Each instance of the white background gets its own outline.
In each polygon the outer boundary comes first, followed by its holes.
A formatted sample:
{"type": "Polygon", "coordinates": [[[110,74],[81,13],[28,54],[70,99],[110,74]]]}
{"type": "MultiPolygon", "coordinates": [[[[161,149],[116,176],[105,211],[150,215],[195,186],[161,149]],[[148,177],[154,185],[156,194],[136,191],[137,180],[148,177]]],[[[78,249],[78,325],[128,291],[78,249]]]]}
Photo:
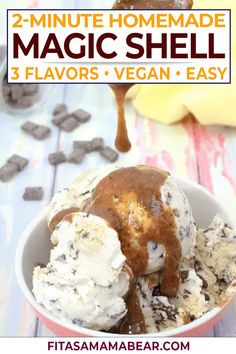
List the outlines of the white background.
{"type": "MultiPolygon", "coordinates": [[[[61,48],[63,48],[65,38],[70,34],[74,32],[82,32],[85,36],[89,32],[94,32],[96,37],[107,31],[115,33],[118,37],[117,41],[108,40],[104,42],[104,49],[110,52],[114,50],[118,53],[116,58],[109,60],[105,60],[95,53],[95,59],[89,59],[86,57],[76,61],[65,55],[65,59],[58,59],[58,55],[52,54],[48,55],[45,59],[33,59],[32,51],[26,58],[23,54],[19,59],[13,59],[13,36],[12,23],[16,21],[12,19],[13,11],[9,11],[9,35],[8,35],[9,49],[8,55],[9,59],[9,67],[20,67],[20,72],[21,76],[18,82],[27,82],[24,74],[26,66],[37,66],[42,74],[49,65],[58,67],[79,66],[84,66],[88,63],[101,67],[99,78],[96,82],[119,82],[111,65],[120,63],[123,67],[125,63],[137,67],[138,63],[146,66],[151,63],[164,66],[163,63],[170,67],[174,74],[170,82],[192,82],[186,80],[186,64],[198,68],[204,65],[205,69],[214,66],[226,67],[229,63],[229,13],[226,11],[226,28],[195,28],[191,29],[179,28],[166,28],[162,29],[148,28],[139,28],[138,32],[144,34],[147,32],[152,33],[154,42],[159,42],[161,37],[161,32],[171,33],[178,32],[196,32],[198,39],[198,50],[202,52],[207,52],[208,42],[208,34],[214,31],[216,39],[215,42],[215,52],[226,52],[226,59],[217,59],[211,60],[207,59],[195,60],[188,59],[182,60],[174,60],[169,58],[160,60],[160,50],[154,50],[153,53],[157,53],[150,59],[141,58],[134,61],[126,57],[126,53],[129,48],[125,45],[127,34],[137,31],[135,28],[127,28],[109,29],[107,19],[111,11],[104,12],[107,16],[104,15],[104,21],[106,28],[85,28],[83,25],[77,29],[69,28],[61,28],[53,29],[41,28],[31,29],[29,24],[25,24],[23,28],[16,29],[25,44],[29,43],[33,33],[39,31],[40,35],[40,49],[42,49],[49,32],[56,32],[61,48]],[[177,70],[181,71],[179,77],[175,74],[177,70]],[[104,75],[106,70],[109,70],[109,76],[104,75]]],[[[26,19],[29,18],[30,11],[23,11],[22,14],[26,19]]],[[[78,46],[80,41],[74,40],[72,48],[78,46]]],[[[71,82],[65,75],[62,80],[64,82],[71,82]]],[[[183,52],[189,52],[189,41],[187,40],[187,48],[183,52]]],[[[150,82],[157,82],[154,78],[152,81],[142,80],[141,83],[150,82]]],[[[229,82],[229,70],[224,81],[229,82]]],[[[140,13],[149,15],[150,11],[140,11],[140,13]]],[[[41,15],[45,11],[38,11],[33,14],[41,15]]],[[[76,82],[89,82],[85,79],[81,80],[76,80],[76,82]]],[[[9,82],[15,82],[10,79],[11,73],[9,69],[9,82]]],[[[129,82],[138,82],[138,78],[129,82]]],[[[182,11],[175,11],[176,16],[182,11]]],[[[58,12],[54,12],[61,15],[64,11],[58,12]]],[[[54,80],[48,79],[48,82],[55,82],[54,80]]],[[[200,12],[195,12],[196,17],[200,12]]],[[[204,82],[203,78],[198,82],[204,82]]],[[[32,78],[31,82],[37,81],[32,78]]],[[[91,11],[91,13],[96,13],[96,11],[91,11]]],[[[82,42],[86,44],[86,39],[82,42]]],[[[71,13],[75,16],[76,12],[71,13]]],[[[171,52],[168,51],[168,57],[171,52]]],[[[211,11],[213,13],[218,11],[211,11]]],[[[37,82],[44,82],[42,80],[37,82]]]]}

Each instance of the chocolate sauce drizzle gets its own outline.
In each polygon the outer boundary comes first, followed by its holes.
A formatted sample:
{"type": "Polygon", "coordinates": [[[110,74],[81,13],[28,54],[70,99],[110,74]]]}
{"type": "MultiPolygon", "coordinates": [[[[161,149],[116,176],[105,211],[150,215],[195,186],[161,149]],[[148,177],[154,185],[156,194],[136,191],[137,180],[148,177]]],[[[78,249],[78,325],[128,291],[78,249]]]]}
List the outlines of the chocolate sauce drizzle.
{"type": "MultiPolygon", "coordinates": [[[[134,84],[112,84],[111,87],[115,95],[117,105],[118,117],[117,132],[115,141],[115,145],[118,151],[123,152],[128,152],[131,148],[131,144],[129,139],[126,125],[125,112],[125,98],[128,91],[134,84]]],[[[116,10],[133,9],[187,9],[191,9],[193,4],[193,0],[117,0],[112,8],[116,10]]]]}
{"type": "Polygon", "coordinates": [[[171,208],[163,205],[161,197],[161,187],[164,183],[168,175],[168,173],[152,167],[139,166],[135,167],[122,168],[111,173],[99,182],[92,194],[85,207],[85,211],[98,216],[106,220],[118,233],[121,244],[122,253],[126,256],[128,266],[131,268],[134,275],[126,302],[128,310],[128,314],[121,324],[120,329],[122,333],[140,333],[146,333],[145,323],[139,301],[136,289],[138,276],[146,274],[148,265],[148,250],[147,245],[150,240],[164,246],[165,251],[164,266],[162,272],[160,288],[163,296],[175,296],[178,290],[179,284],[179,266],[182,254],[180,241],[177,236],[175,220],[173,212],[171,208]]]}

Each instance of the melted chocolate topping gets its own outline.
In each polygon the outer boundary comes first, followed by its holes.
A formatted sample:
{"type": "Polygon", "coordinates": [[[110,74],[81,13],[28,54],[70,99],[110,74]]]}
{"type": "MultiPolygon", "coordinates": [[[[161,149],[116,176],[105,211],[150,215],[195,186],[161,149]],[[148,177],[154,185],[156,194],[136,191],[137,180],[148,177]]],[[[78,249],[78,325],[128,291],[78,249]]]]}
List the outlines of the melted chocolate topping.
{"type": "Polygon", "coordinates": [[[117,0],[114,5],[112,9],[168,9],[166,10],[173,9],[191,9],[193,4],[193,0],[117,0]]]}
{"type": "Polygon", "coordinates": [[[128,266],[132,269],[134,275],[127,301],[128,314],[121,326],[122,333],[133,333],[134,327],[137,333],[145,333],[145,323],[142,312],[139,305],[139,300],[136,292],[137,280],[138,276],[146,273],[148,265],[148,250],[147,245],[149,241],[164,245],[165,253],[164,266],[162,271],[161,288],[162,295],[169,296],[175,296],[179,286],[179,265],[181,258],[181,244],[177,236],[175,220],[173,212],[171,208],[163,205],[161,197],[161,187],[164,183],[168,175],[168,173],[152,167],[138,166],[136,167],[124,168],[114,171],[100,181],[94,190],[90,199],[85,207],[85,211],[99,216],[107,221],[118,233],[121,244],[122,253],[126,256],[128,266]]]}
{"type": "Polygon", "coordinates": [[[118,151],[124,152],[128,152],[131,148],[131,144],[129,139],[126,125],[125,114],[125,97],[128,91],[133,85],[134,84],[112,84],[110,85],[114,93],[118,109],[118,115],[117,132],[115,141],[115,145],[118,151]]]}

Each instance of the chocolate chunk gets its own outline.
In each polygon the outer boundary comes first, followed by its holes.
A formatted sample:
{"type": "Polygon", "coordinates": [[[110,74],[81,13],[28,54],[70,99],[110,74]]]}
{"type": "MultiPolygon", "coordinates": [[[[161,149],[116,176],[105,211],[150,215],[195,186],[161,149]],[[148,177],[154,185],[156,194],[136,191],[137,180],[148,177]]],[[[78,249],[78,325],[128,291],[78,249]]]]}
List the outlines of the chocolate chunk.
{"type": "Polygon", "coordinates": [[[3,94],[5,97],[9,96],[9,95],[11,91],[10,85],[9,85],[5,83],[4,82],[2,89],[3,90],[3,94]]]}
{"type": "Polygon", "coordinates": [[[75,118],[71,117],[63,121],[64,122],[60,124],[60,128],[65,131],[67,132],[71,132],[76,129],[79,125],[79,123],[75,118]]]}
{"type": "Polygon", "coordinates": [[[60,151],[58,152],[57,152],[49,154],[48,159],[49,163],[54,166],[58,165],[62,163],[66,162],[66,157],[64,153],[60,151]]]}
{"type": "Polygon", "coordinates": [[[72,322],[74,324],[80,326],[83,324],[83,321],[79,319],[73,319],[72,322]]]}
{"type": "Polygon", "coordinates": [[[180,276],[182,281],[183,281],[184,283],[185,279],[186,281],[189,275],[189,271],[188,270],[184,270],[180,272],[180,276]]]}
{"type": "Polygon", "coordinates": [[[201,293],[204,295],[206,301],[210,301],[210,295],[208,293],[204,292],[201,293]]]}
{"type": "Polygon", "coordinates": [[[6,82],[6,78],[4,79],[3,88],[3,94],[5,99],[7,103],[11,105],[15,108],[28,108],[32,106],[37,101],[38,84],[9,84],[6,82]]]}
{"type": "Polygon", "coordinates": [[[31,133],[38,127],[38,124],[36,124],[30,121],[26,121],[21,127],[22,130],[30,134],[31,133]]]}
{"type": "MultiPolygon", "coordinates": [[[[158,244],[152,241],[149,241],[149,245],[150,245],[152,250],[154,251],[158,248],[158,244]]],[[[115,196],[115,199],[119,200],[118,196],[115,196]]]]}
{"type": "Polygon", "coordinates": [[[171,204],[172,196],[168,190],[166,197],[166,205],[170,205],[171,204]]]}
{"type": "Polygon", "coordinates": [[[214,229],[212,228],[208,228],[204,230],[203,233],[208,233],[210,231],[214,231],[214,229]]]}
{"type": "Polygon", "coordinates": [[[53,115],[57,115],[63,112],[68,112],[68,108],[66,104],[57,104],[54,109],[53,111],[53,115]]]}
{"type": "Polygon", "coordinates": [[[20,99],[20,103],[18,100],[18,104],[19,108],[28,108],[32,107],[37,100],[38,99],[34,96],[25,96],[20,99]]]}
{"type": "Polygon", "coordinates": [[[160,296],[161,295],[160,286],[161,285],[159,285],[155,287],[152,292],[152,296],[160,296]]]}
{"type": "Polygon", "coordinates": [[[50,301],[49,299],[50,303],[54,304],[58,302],[58,299],[50,299],[50,301]]]}
{"type": "Polygon", "coordinates": [[[75,150],[67,157],[67,161],[71,163],[80,164],[83,162],[84,158],[86,153],[84,149],[77,149],[75,150]]]}
{"type": "Polygon", "coordinates": [[[15,102],[22,98],[24,94],[23,87],[21,85],[17,84],[10,84],[11,91],[10,96],[11,96],[11,100],[15,102]]]}
{"type": "Polygon", "coordinates": [[[204,277],[200,274],[197,273],[198,277],[202,280],[203,284],[203,289],[204,289],[208,288],[208,284],[204,277]]]}
{"type": "Polygon", "coordinates": [[[86,150],[84,151],[88,153],[91,152],[91,141],[74,141],[73,145],[74,149],[74,150],[81,149],[86,150]]]}
{"type": "Polygon", "coordinates": [[[72,112],[71,116],[75,118],[78,122],[83,123],[87,122],[91,117],[91,114],[89,112],[85,111],[82,109],[77,109],[76,111],[72,112]]]}
{"type": "Polygon", "coordinates": [[[66,258],[66,255],[64,254],[62,254],[56,258],[56,261],[65,262],[66,258]]]}
{"type": "Polygon", "coordinates": [[[178,209],[174,208],[176,209],[173,209],[173,213],[176,217],[180,217],[180,213],[178,209]]]}
{"type": "Polygon", "coordinates": [[[7,163],[0,168],[0,180],[3,182],[5,182],[9,180],[15,175],[17,174],[18,170],[18,168],[16,164],[7,162],[7,163]]]}
{"type": "Polygon", "coordinates": [[[23,199],[26,201],[38,201],[42,200],[43,196],[43,188],[41,187],[27,187],[23,195],[23,199]]]}
{"type": "Polygon", "coordinates": [[[107,146],[108,147],[106,147],[100,151],[100,154],[107,160],[111,162],[113,162],[117,161],[117,160],[119,156],[119,155],[116,151],[111,148],[107,146]]]}
{"type": "Polygon", "coordinates": [[[23,170],[25,168],[29,161],[25,158],[21,156],[15,154],[11,156],[7,161],[7,162],[15,164],[17,166],[18,170],[19,171],[23,170]]]}
{"type": "Polygon", "coordinates": [[[91,151],[99,151],[103,149],[104,147],[104,139],[99,137],[95,137],[97,138],[93,138],[91,142],[91,151]]]}
{"type": "Polygon", "coordinates": [[[32,135],[35,139],[39,140],[43,140],[47,138],[50,134],[51,133],[51,129],[45,126],[41,125],[40,125],[35,129],[33,130],[32,135]]]}
{"type": "Polygon", "coordinates": [[[27,95],[32,95],[37,93],[39,88],[38,84],[23,84],[22,86],[24,94],[27,95]]]}
{"type": "Polygon", "coordinates": [[[194,268],[196,272],[198,272],[202,270],[203,269],[202,264],[199,260],[195,260],[194,264],[194,268]]]}
{"type": "Polygon", "coordinates": [[[66,109],[65,111],[62,111],[55,114],[54,115],[52,119],[52,123],[57,126],[59,126],[65,121],[69,118],[69,114],[66,109]]]}
{"type": "Polygon", "coordinates": [[[38,99],[34,96],[24,96],[20,98],[17,102],[17,107],[20,108],[28,108],[32,107],[37,100],[38,99]]]}

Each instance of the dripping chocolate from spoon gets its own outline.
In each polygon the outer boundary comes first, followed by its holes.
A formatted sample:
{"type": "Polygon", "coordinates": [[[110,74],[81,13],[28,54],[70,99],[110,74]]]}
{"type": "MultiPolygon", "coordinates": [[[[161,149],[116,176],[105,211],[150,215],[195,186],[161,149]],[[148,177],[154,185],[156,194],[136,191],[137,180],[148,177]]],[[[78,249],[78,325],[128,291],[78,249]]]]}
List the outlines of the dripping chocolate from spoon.
{"type": "MultiPolygon", "coordinates": [[[[110,86],[114,93],[116,101],[118,114],[117,132],[116,134],[115,145],[118,151],[123,152],[128,152],[131,148],[131,143],[129,139],[126,122],[125,113],[125,98],[128,91],[134,84],[111,84],[110,86]]],[[[191,9],[193,4],[193,0],[117,0],[113,6],[113,10],[138,9],[191,9]]]]}
{"type": "Polygon", "coordinates": [[[128,91],[133,85],[134,84],[111,84],[110,86],[112,89],[114,93],[116,101],[118,113],[117,130],[115,142],[115,146],[119,152],[128,152],[131,148],[131,144],[128,135],[125,116],[125,98],[128,91]]]}

